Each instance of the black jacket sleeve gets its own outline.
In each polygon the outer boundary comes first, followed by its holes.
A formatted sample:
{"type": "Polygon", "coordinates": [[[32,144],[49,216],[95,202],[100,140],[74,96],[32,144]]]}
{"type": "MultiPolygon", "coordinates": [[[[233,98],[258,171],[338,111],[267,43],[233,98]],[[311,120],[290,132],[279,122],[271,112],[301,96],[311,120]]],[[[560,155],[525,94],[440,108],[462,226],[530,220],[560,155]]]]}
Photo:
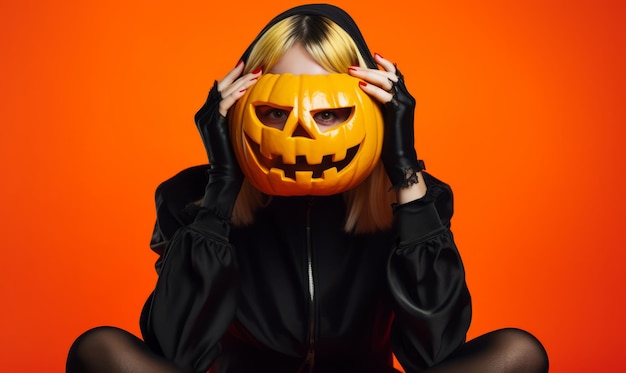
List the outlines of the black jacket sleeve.
{"type": "Polygon", "coordinates": [[[189,209],[189,204],[202,198],[206,181],[206,167],[197,167],[185,171],[160,185],[156,192],[157,210],[157,222],[151,245],[160,256],[157,262],[157,271],[159,275],[155,289],[144,307],[141,318],[141,331],[149,346],[185,371],[196,372],[205,372],[220,352],[220,339],[233,319],[236,307],[238,273],[234,250],[228,241],[229,224],[202,208],[189,209]],[[201,189],[193,185],[201,185],[201,189]]]}
{"type": "Polygon", "coordinates": [[[471,300],[465,280],[464,268],[450,229],[450,220],[453,211],[451,190],[449,186],[424,172],[424,177],[428,187],[427,195],[421,199],[395,207],[394,212],[399,238],[388,262],[388,278],[393,299],[395,303],[395,316],[392,328],[392,343],[393,351],[407,373],[417,372],[440,362],[464,342],[471,318],[471,300]]]}

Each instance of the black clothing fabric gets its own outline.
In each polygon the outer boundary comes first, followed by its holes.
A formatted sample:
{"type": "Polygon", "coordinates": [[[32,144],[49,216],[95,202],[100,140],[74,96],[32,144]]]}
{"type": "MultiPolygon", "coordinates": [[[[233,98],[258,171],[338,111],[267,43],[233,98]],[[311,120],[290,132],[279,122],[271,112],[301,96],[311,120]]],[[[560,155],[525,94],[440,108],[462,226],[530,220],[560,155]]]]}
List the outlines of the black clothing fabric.
{"type": "Polygon", "coordinates": [[[219,113],[219,105],[222,100],[221,93],[218,88],[218,82],[215,81],[205,103],[196,114],[194,118],[202,139],[210,161],[209,182],[206,187],[202,206],[224,220],[230,220],[233,208],[243,182],[244,176],[237,161],[229,136],[229,127],[228,120],[219,113]]]}
{"type": "Polygon", "coordinates": [[[452,212],[452,193],[447,185],[424,172],[428,190],[426,197],[394,208],[396,225],[393,230],[371,234],[349,234],[344,231],[345,204],[341,195],[322,197],[273,197],[270,204],[257,212],[253,225],[227,229],[217,218],[200,207],[189,204],[202,198],[207,180],[207,166],[198,166],[184,171],[160,185],[156,192],[157,220],[151,246],[160,256],[157,262],[158,282],[141,316],[141,328],[145,340],[152,349],[188,371],[204,372],[212,365],[212,372],[345,372],[352,371],[377,372],[390,371],[392,351],[407,372],[417,372],[442,360],[463,343],[471,318],[471,304],[461,260],[449,229],[452,212]]]}

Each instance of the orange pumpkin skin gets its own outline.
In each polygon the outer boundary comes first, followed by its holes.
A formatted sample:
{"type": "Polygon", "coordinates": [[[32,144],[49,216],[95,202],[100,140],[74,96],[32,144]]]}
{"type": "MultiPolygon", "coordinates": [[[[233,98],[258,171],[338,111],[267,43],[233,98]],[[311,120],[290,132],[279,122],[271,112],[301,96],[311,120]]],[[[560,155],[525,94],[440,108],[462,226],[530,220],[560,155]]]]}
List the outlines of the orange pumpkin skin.
{"type": "Polygon", "coordinates": [[[359,87],[360,80],[346,74],[313,75],[265,74],[236,103],[229,114],[230,132],[235,154],[244,174],[257,189],[269,195],[293,196],[302,195],[330,195],[343,192],[356,186],[369,176],[379,160],[383,137],[383,119],[379,105],[359,87]],[[314,113],[326,110],[346,109],[350,113],[343,123],[329,129],[320,128],[314,118],[314,113]],[[257,115],[258,106],[279,108],[289,113],[282,129],[265,125],[257,115]]]}

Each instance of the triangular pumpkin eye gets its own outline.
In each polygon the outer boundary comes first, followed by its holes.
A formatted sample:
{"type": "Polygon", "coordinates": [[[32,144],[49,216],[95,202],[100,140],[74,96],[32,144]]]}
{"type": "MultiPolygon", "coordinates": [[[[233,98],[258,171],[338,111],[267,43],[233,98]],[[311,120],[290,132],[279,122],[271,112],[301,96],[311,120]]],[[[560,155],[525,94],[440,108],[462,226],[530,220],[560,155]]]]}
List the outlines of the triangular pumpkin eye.
{"type": "Polygon", "coordinates": [[[317,125],[320,132],[324,132],[331,129],[336,127],[344,123],[350,119],[353,111],[353,107],[349,107],[345,108],[337,108],[319,109],[311,112],[312,117],[317,125]]]}
{"type": "Polygon", "coordinates": [[[255,113],[259,121],[265,125],[269,127],[275,128],[281,130],[283,129],[290,114],[293,108],[285,107],[281,107],[269,105],[256,105],[255,108],[255,113]]]}

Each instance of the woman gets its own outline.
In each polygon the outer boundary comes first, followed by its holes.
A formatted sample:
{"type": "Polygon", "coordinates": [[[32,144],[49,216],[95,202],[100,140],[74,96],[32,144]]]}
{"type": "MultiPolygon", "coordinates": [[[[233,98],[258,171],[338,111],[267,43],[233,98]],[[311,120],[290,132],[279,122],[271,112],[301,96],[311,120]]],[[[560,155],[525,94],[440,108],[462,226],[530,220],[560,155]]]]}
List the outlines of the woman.
{"type": "Polygon", "coordinates": [[[393,372],[392,352],[407,372],[432,372],[547,371],[548,359],[541,344],[528,333],[515,329],[498,330],[465,343],[465,337],[471,318],[471,303],[464,277],[463,266],[449,229],[453,199],[448,186],[424,172],[413,145],[413,102],[395,65],[380,55],[371,55],[355,23],[345,12],[333,6],[317,4],[296,7],[274,18],[255,40],[234,69],[215,85],[195,118],[212,165],[187,169],[161,185],[157,191],[157,223],[151,246],[159,255],[157,284],[142,313],[141,325],[145,343],[124,331],[106,326],[88,331],[75,342],[68,358],[68,372],[201,372],[214,372],[393,372]],[[357,141],[334,152],[338,139],[353,139],[351,129],[370,125],[357,141]],[[368,153],[371,161],[360,161],[368,153]]]}

